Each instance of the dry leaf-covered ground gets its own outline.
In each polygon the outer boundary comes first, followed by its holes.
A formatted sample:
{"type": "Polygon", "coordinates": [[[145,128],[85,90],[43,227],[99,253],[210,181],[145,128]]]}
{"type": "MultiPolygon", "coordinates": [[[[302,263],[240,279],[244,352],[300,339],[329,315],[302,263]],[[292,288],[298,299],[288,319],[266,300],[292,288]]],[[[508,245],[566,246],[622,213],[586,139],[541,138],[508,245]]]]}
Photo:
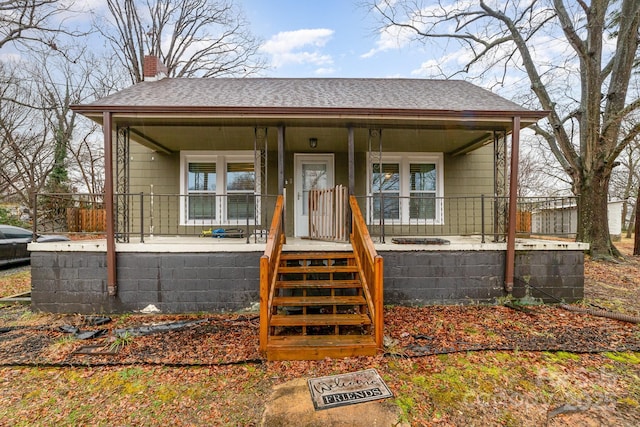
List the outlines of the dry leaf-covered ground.
{"type": "MultiPolygon", "coordinates": [[[[523,307],[483,306],[387,307],[385,314],[386,353],[379,356],[310,362],[264,362],[258,352],[258,319],[255,313],[227,315],[115,315],[109,323],[92,326],[88,316],[33,314],[23,306],[0,307],[0,425],[258,425],[272,386],[294,378],[327,375],[376,367],[394,393],[396,404],[402,409],[403,420],[412,425],[640,425],[640,325],[568,311],[556,306],[531,306],[523,307]],[[181,329],[134,337],[137,326],[186,321],[181,329]],[[101,337],[82,340],[60,328],[72,326],[84,331],[104,331],[101,337]],[[112,354],[77,354],[82,349],[112,354]],[[130,333],[117,335],[116,330],[129,329],[130,333]]],[[[585,261],[587,302],[633,316],[640,316],[640,259],[631,257],[619,263],[585,261]]],[[[623,252],[630,253],[632,241],[619,244],[623,252]]],[[[0,277],[0,293],[4,278],[0,277]]]]}

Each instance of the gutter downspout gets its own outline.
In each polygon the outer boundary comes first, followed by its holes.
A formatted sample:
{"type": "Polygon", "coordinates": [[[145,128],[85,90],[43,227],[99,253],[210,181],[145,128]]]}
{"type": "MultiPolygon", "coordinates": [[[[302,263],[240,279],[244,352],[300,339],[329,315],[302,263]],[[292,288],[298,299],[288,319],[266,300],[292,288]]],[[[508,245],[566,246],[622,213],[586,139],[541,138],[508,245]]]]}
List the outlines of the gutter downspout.
{"type": "Polygon", "coordinates": [[[112,140],[112,113],[106,110],[103,115],[104,152],[105,160],[105,190],[104,198],[106,214],[106,239],[107,251],[106,256],[107,278],[107,287],[109,296],[117,296],[117,290],[116,260],[115,239],[115,224],[113,196],[113,163],[112,140]]]}
{"type": "Polygon", "coordinates": [[[510,294],[513,290],[514,281],[515,259],[515,244],[516,224],[517,202],[518,174],[519,150],[520,124],[520,116],[513,116],[513,123],[511,157],[509,187],[509,201],[508,220],[507,243],[507,247],[505,267],[505,277],[504,288],[506,292],[510,294]]]}

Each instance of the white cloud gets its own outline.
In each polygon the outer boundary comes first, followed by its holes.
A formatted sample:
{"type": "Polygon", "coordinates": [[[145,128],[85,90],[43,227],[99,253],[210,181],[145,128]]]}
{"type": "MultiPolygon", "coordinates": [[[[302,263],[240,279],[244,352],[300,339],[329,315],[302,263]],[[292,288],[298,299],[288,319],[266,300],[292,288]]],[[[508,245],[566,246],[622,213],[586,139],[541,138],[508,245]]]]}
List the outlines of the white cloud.
{"type": "Polygon", "coordinates": [[[23,61],[24,60],[23,56],[19,53],[15,52],[4,52],[0,54],[0,62],[5,63],[18,63],[23,61]]]}
{"type": "Polygon", "coordinates": [[[397,0],[387,0],[379,5],[385,12],[393,16],[400,25],[387,26],[381,29],[374,48],[363,54],[360,58],[368,58],[382,52],[404,48],[416,40],[424,39],[416,33],[416,29],[422,32],[445,33],[455,31],[455,24],[449,23],[446,17],[454,10],[463,10],[475,6],[476,0],[462,0],[443,2],[429,2],[422,8],[411,9],[411,7],[406,10],[402,7],[395,8],[397,0]]]}
{"type": "Polygon", "coordinates": [[[272,65],[275,67],[280,67],[287,64],[300,64],[309,63],[317,65],[328,65],[333,63],[332,57],[327,54],[323,54],[321,50],[333,36],[334,31],[330,29],[299,29],[301,30],[281,32],[275,35],[261,46],[261,50],[266,53],[272,56],[272,65]]]}
{"type": "Polygon", "coordinates": [[[318,68],[315,72],[316,75],[331,75],[335,74],[336,70],[334,68],[330,67],[328,68],[318,68]]]}
{"type": "Polygon", "coordinates": [[[83,28],[88,26],[91,22],[92,16],[101,15],[108,11],[106,3],[104,0],[84,0],[80,2],[73,0],[60,0],[57,6],[58,11],[55,15],[55,22],[62,24],[73,24],[83,28]]]}
{"type": "Polygon", "coordinates": [[[471,52],[467,49],[462,48],[462,49],[444,55],[437,58],[428,59],[420,64],[419,68],[411,71],[411,74],[415,76],[430,78],[445,78],[454,74],[464,67],[472,58],[471,52]]]}
{"type": "Polygon", "coordinates": [[[368,58],[372,57],[377,53],[401,48],[409,43],[414,33],[410,30],[403,27],[389,27],[380,30],[378,39],[374,48],[361,55],[361,58],[368,58]]]}

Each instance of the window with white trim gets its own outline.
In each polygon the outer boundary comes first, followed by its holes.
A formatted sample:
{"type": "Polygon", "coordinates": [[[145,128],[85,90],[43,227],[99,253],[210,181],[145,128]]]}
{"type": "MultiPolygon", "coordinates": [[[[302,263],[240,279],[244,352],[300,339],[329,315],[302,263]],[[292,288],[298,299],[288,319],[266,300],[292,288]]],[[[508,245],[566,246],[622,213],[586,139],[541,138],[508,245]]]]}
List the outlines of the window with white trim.
{"type": "Polygon", "coordinates": [[[212,154],[205,152],[192,152],[186,151],[181,153],[181,181],[180,222],[184,225],[216,225],[241,223],[245,224],[248,219],[251,224],[258,214],[255,193],[255,182],[259,179],[255,162],[253,152],[219,152],[212,154]]]}
{"type": "Polygon", "coordinates": [[[255,210],[255,198],[254,194],[255,188],[255,168],[253,162],[227,162],[226,167],[227,218],[230,220],[253,219],[255,210]]]}
{"type": "Polygon", "coordinates": [[[216,191],[217,177],[216,173],[217,165],[215,162],[190,162],[187,167],[188,169],[188,198],[187,202],[188,206],[188,211],[187,220],[206,219],[215,220],[217,211],[216,200],[216,191]]]}
{"type": "Polygon", "coordinates": [[[373,191],[373,214],[375,219],[379,219],[382,205],[385,219],[391,219],[398,220],[400,216],[400,167],[399,163],[375,163],[373,166],[372,193],[373,191]]]}
{"type": "Polygon", "coordinates": [[[442,224],[443,168],[443,154],[424,155],[424,153],[387,153],[382,155],[381,161],[370,162],[369,189],[371,197],[370,216],[374,221],[380,220],[382,212],[385,221],[402,224],[416,223],[431,224],[442,224]]]}

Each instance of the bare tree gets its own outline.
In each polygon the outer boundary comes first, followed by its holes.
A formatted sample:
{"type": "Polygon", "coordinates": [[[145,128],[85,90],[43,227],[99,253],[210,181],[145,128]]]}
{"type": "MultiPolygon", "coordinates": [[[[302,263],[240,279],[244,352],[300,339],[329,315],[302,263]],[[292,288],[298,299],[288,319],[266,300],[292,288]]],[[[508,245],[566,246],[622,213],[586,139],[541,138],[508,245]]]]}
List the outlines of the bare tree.
{"type": "Polygon", "coordinates": [[[640,164],[640,144],[637,142],[626,147],[618,158],[619,166],[614,169],[612,176],[610,187],[610,194],[612,197],[623,201],[622,214],[622,227],[627,229],[627,237],[630,238],[633,227],[633,217],[635,214],[635,198],[636,190],[640,182],[640,170],[638,167],[640,164]],[[629,216],[629,210],[633,211],[629,216]]]}
{"type": "Polygon", "coordinates": [[[56,0],[0,0],[0,49],[8,43],[37,44],[44,45],[53,50],[58,50],[57,36],[62,35],[79,36],[80,32],[69,29],[64,25],[65,17],[72,12],[73,2],[56,0]]]}
{"type": "Polygon", "coordinates": [[[570,184],[565,173],[558,166],[557,162],[546,146],[540,143],[540,139],[535,137],[527,137],[522,140],[521,150],[519,158],[518,177],[518,197],[540,197],[567,196],[569,193],[570,184]]]}
{"type": "Polygon", "coordinates": [[[4,83],[0,87],[2,98],[0,102],[0,193],[5,197],[16,199],[29,206],[31,205],[31,195],[44,187],[47,178],[53,168],[53,145],[49,143],[51,135],[42,124],[46,119],[46,109],[33,109],[28,105],[34,102],[35,95],[31,87],[18,85],[23,81],[14,69],[10,69],[5,64],[0,64],[0,77],[4,83]],[[22,102],[12,102],[11,99],[18,99],[22,102]]]}
{"type": "Polygon", "coordinates": [[[633,255],[640,256],[640,216],[638,213],[638,206],[640,199],[640,184],[638,187],[638,193],[636,197],[635,214],[635,234],[633,255]]]}
{"type": "Polygon", "coordinates": [[[71,110],[70,106],[98,96],[106,95],[120,84],[116,75],[107,72],[109,63],[86,52],[76,53],[73,62],[51,52],[39,52],[31,51],[28,60],[15,63],[0,63],[0,167],[0,194],[13,196],[27,202],[32,193],[45,190],[49,192],[68,192],[82,189],[101,192],[104,180],[100,166],[104,160],[101,146],[100,129],[71,110]]]}
{"type": "Polygon", "coordinates": [[[84,189],[92,194],[100,194],[104,192],[104,153],[100,139],[95,138],[102,130],[100,126],[94,122],[89,122],[87,127],[82,127],[83,136],[72,141],[69,150],[69,156],[74,167],[70,176],[71,182],[74,187],[84,189]]]}
{"type": "Polygon", "coordinates": [[[640,14],[640,3],[636,0],[593,0],[589,4],[582,0],[534,0],[511,2],[484,1],[474,2],[440,1],[436,3],[418,0],[384,0],[372,4],[373,9],[380,15],[387,31],[395,30],[421,41],[457,41],[463,45],[470,57],[462,71],[487,76],[492,72],[499,83],[512,73],[522,73],[529,81],[535,97],[530,105],[550,111],[546,122],[535,127],[536,132],[544,138],[558,161],[571,179],[572,191],[579,196],[578,240],[590,243],[592,255],[606,257],[619,254],[611,242],[606,220],[609,182],[615,161],[619,154],[640,132],[640,124],[621,134],[621,122],[640,107],[640,98],[630,98],[628,91],[634,65],[638,58],[640,14]],[[545,47],[559,53],[551,61],[543,54],[545,47]],[[536,45],[543,39],[547,41],[547,46],[536,45]]]}
{"type": "Polygon", "coordinates": [[[108,39],[123,67],[129,71],[132,83],[143,81],[143,60],[145,54],[151,54],[160,58],[167,67],[169,77],[203,77],[246,76],[260,71],[265,68],[264,60],[258,55],[259,42],[250,32],[242,14],[230,0],[107,0],[110,15],[106,20],[111,26],[99,25],[98,29],[104,37],[108,39]]]}

